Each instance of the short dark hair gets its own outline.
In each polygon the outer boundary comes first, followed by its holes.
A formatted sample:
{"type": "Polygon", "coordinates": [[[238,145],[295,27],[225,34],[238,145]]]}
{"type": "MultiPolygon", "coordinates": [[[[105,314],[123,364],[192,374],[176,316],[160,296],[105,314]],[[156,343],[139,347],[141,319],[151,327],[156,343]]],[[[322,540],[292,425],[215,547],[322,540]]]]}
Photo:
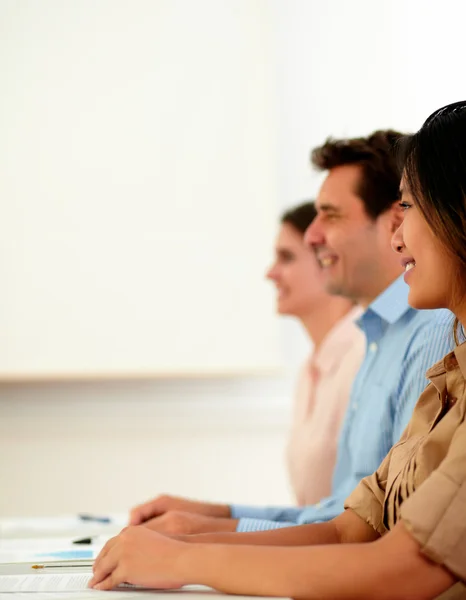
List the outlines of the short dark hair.
{"type": "Polygon", "coordinates": [[[361,166],[362,176],[357,192],[363,203],[367,215],[374,220],[381,214],[388,210],[399,197],[399,186],[400,178],[395,149],[396,144],[404,135],[394,130],[379,130],[366,137],[343,139],[336,139],[328,138],[323,145],[312,150],[311,159],[312,165],[320,170],[329,170],[338,166],[351,165],[361,166]]]}
{"type": "Polygon", "coordinates": [[[404,137],[398,144],[399,167],[404,176],[407,185],[415,203],[419,208],[434,235],[457,263],[458,273],[456,288],[452,292],[454,296],[462,298],[466,292],[466,100],[442,107],[431,114],[417,133],[404,137]]]}
{"type": "Polygon", "coordinates": [[[308,201],[284,212],[281,218],[281,223],[283,224],[287,223],[294,227],[300,233],[304,234],[317,215],[317,211],[313,201],[308,201]]]}

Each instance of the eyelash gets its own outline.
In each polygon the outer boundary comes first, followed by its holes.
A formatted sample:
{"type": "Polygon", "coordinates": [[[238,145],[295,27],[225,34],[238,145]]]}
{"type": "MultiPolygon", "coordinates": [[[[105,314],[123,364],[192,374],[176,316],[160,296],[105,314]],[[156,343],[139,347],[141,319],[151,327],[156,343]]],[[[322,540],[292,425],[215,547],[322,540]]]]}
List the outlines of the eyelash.
{"type": "Polygon", "coordinates": [[[399,204],[403,211],[405,211],[411,207],[412,207],[412,204],[409,203],[404,201],[400,201],[399,204]]]}

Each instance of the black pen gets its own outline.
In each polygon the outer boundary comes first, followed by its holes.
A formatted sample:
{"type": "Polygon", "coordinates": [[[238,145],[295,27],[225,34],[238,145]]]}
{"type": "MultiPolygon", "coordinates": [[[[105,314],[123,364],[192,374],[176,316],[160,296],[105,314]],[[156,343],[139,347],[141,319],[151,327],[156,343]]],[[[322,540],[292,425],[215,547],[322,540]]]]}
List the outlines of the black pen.
{"type": "Polygon", "coordinates": [[[93,542],[93,538],[89,537],[85,537],[87,538],[84,538],[73,540],[72,544],[92,544],[93,542]]]}

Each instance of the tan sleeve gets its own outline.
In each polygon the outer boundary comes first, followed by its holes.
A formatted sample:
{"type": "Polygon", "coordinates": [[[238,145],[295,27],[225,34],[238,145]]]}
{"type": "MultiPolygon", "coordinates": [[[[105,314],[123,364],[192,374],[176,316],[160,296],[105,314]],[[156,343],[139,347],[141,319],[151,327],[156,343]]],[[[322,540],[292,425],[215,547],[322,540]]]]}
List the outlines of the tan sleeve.
{"type": "Polygon", "coordinates": [[[454,435],[447,456],[436,471],[426,479],[416,492],[401,505],[401,516],[407,528],[420,545],[423,553],[432,560],[443,565],[462,580],[466,582],[466,424],[463,422],[454,435]]]}
{"type": "Polygon", "coordinates": [[[383,510],[386,486],[391,454],[391,450],[376,472],[362,480],[345,502],[344,507],[352,509],[357,514],[381,535],[384,535],[387,531],[383,523],[383,510]]]}

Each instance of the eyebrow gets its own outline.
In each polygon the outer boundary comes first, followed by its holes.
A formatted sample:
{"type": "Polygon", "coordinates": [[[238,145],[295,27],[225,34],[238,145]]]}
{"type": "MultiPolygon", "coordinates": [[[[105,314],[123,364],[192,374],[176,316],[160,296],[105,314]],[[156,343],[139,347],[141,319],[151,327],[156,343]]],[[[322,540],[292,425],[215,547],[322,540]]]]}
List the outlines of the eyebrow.
{"type": "Polygon", "coordinates": [[[320,212],[328,213],[329,212],[341,212],[341,209],[338,207],[329,203],[324,203],[316,205],[317,210],[320,212]]]}

